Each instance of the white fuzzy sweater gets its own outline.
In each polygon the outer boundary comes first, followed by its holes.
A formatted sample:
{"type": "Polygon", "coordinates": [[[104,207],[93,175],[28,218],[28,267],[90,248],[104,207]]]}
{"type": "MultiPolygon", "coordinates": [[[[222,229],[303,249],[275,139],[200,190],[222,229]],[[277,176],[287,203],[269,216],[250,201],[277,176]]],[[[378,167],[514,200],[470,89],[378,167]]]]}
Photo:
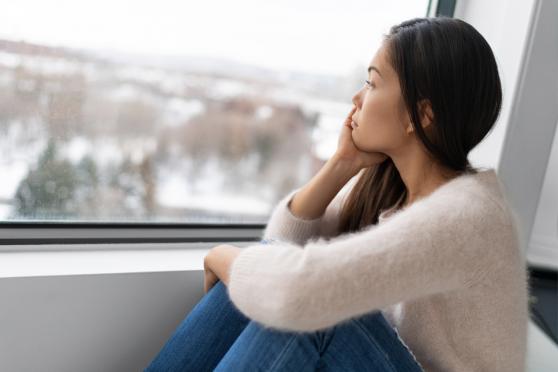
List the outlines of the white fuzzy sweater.
{"type": "Polygon", "coordinates": [[[507,202],[505,190],[494,169],[483,169],[479,173],[462,175],[447,182],[427,196],[402,209],[382,211],[380,222],[353,233],[338,234],[337,225],[341,204],[354,182],[349,182],[335,197],[321,217],[310,220],[298,218],[289,210],[290,202],[299,189],[295,189],[283,198],[274,209],[264,232],[263,238],[280,240],[272,245],[258,243],[244,248],[231,267],[228,290],[232,302],[243,314],[266,327],[290,331],[316,331],[375,310],[381,310],[387,319],[396,329],[425,371],[471,371],[512,372],[525,370],[527,332],[529,279],[523,252],[520,248],[517,217],[507,202]]]}

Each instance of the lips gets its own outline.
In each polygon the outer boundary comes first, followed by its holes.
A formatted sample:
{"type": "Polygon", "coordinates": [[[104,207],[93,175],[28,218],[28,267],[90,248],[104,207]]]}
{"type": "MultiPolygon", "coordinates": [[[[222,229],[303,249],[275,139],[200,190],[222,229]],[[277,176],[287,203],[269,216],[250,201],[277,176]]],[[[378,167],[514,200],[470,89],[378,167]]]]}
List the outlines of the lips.
{"type": "Polygon", "coordinates": [[[354,127],[358,126],[358,125],[355,119],[351,118],[352,122],[351,125],[356,126],[354,127]]]}
{"type": "Polygon", "coordinates": [[[358,127],[358,123],[357,125],[354,121],[351,121],[351,125],[353,129],[357,128],[358,127]]]}

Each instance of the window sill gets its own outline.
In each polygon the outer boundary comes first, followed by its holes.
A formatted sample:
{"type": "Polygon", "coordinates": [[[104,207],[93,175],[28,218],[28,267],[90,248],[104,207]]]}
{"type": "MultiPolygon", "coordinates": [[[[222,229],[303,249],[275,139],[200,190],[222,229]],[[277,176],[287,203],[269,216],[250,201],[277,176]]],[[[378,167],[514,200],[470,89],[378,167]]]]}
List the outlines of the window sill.
{"type": "MultiPolygon", "coordinates": [[[[118,273],[175,271],[192,271],[203,270],[203,261],[205,256],[212,247],[226,243],[163,243],[150,244],[104,244],[76,245],[72,247],[67,245],[62,247],[54,245],[50,246],[42,246],[40,251],[26,250],[24,245],[13,246],[13,250],[0,252],[0,278],[47,276],[76,275],[118,273]]],[[[254,242],[235,242],[230,244],[241,247],[254,242]]]]}

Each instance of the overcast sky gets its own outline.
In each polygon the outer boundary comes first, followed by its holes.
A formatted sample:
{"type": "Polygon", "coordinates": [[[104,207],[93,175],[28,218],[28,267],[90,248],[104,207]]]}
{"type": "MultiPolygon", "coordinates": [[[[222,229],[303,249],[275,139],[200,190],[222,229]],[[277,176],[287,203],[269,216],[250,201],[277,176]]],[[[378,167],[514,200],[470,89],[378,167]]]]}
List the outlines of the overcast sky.
{"type": "Polygon", "coordinates": [[[273,0],[201,0],[196,2],[184,0],[158,0],[154,1],[134,0],[18,0],[4,2],[0,16],[0,37],[63,46],[165,55],[190,55],[224,57],[265,67],[343,75],[358,67],[367,65],[379,45],[382,34],[386,33],[391,25],[407,19],[426,15],[428,0],[273,0]]]}

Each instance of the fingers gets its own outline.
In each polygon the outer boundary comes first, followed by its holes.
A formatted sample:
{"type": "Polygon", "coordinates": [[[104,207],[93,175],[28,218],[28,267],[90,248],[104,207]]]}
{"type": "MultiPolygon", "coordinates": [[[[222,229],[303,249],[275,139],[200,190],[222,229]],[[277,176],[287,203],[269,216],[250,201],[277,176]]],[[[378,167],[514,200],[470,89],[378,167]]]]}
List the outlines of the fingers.
{"type": "Polygon", "coordinates": [[[208,293],[220,279],[210,270],[208,269],[204,271],[204,293],[208,293]]]}
{"type": "Polygon", "coordinates": [[[351,110],[347,116],[345,121],[348,121],[349,125],[352,120],[352,117],[356,110],[356,105],[353,105],[353,106],[351,110]]]}
{"type": "Polygon", "coordinates": [[[356,110],[356,105],[353,105],[352,109],[351,110],[347,116],[347,119],[350,119],[356,110]]]}
{"type": "Polygon", "coordinates": [[[352,129],[351,123],[352,121],[352,116],[356,110],[356,106],[354,104],[353,107],[350,112],[347,116],[344,122],[344,126],[346,126],[352,129]]]}

